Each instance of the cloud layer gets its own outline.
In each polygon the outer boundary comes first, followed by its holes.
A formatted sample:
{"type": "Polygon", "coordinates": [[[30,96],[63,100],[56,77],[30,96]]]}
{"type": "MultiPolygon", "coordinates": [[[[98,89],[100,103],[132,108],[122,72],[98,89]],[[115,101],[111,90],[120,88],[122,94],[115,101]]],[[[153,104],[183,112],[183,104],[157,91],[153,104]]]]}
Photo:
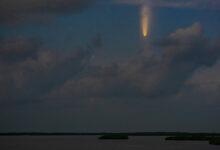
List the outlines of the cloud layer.
{"type": "Polygon", "coordinates": [[[24,19],[31,18],[32,15],[35,15],[40,14],[41,17],[45,17],[49,14],[69,13],[78,11],[84,8],[90,4],[93,0],[19,0],[21,1],[13,0],[1,0],[0,3],[0,21],[8,22],[15,21],[23,21],[24,19]]]}
{"type": "Polygon", "coordinates": [[[180,28],[166,36],[153,42],[148,45],[140,52],[128,59],[118,62],[103,64],[92,64],[91,61],[97,49],[102,48],[102,38],[98,36],[91,39],[88,44],[79,49],[74,48],[69,51],[57,51],[53,49],[45,48],[43,43],[35,39],[21,37],[1,38],[0,43],[0,101],[1,109],[0,118],[2,131],[31,131],[35,130],[50,131],[81,131],[84,129],[89,129],[95,131],[118,130],[122,131],[131,129],[131,131],[138,130],[154,130],[158,129],[171,130],[192,130],[207,129],[207,131],[214,129],[219,130],[219,120],[217,119],[219,112],[220,100],[219,90],[220,84],[220,64],[220,45],[219,39],[215,39],[208,37],[204,34],[203,28],[200,23],[195,23],[187,27],[180,28]]]}
{"type": "MultiPolygon", "coordinates": [[[[213,40],[208,38],[204,35],[202,27],[198,22],[187,28],[180,28],[166,37],[155,41],[143,51],[132,58],[118,63],[109,64],[87,65],[93,55],[93,50],[101,46],[101,40],[99,36],[91,40],[91,44],[82,49],[74,50],[70,53],[61,53],[56,51],[43,48],[42,43],[32,39],[23,38],[19,37],[1,40],[0,55],[0,73],[0,94],[1,102],[6,103],[12,100],[16,101],[33,98],[40,100],[58,100],[69,100],[75,103],[76,99],[80,103],[88,102],[91,99],[119,99],[123,100],[132,99],[164,99],[167,97],[173,97],[181,94],[186,95],[190,93],[185,88],[195,89],[194,91],[204,93],[204,91],[217,93],[219,86],[219,72],[217,71],[219,67],[220,47],[218,40],[213,40]]],[[[218,99],[218,93],[214,99],[218,99]]]]}
{"type": "Polygon", "coordinates": [[[144,4],[155,7],[166,7],[183,8],[189,8],[210,9],[219,9],[220,7],[220,2],[217,0],[113,0],[117,3],[132,4],[140,5],[138,4],[144,4]]]}
{"type": "MultiPolygon", "coordinates": [[[[103,3],[103,0],[19,0],[21,1],[13,0],[1,0],[0,3],[0,23],[11,23],[11,24],[23,22],[27,20],[34,20],[32,21],[41,20],[47,20],[53,16],[59,14],[68,14],[80,11],[89,6],[96,1],[99,3],[103,3]]],[[[134,4],[136,5],[145,4],[151,7],[164,7],[185,8],[209,9],[218,9],[220,8],[220,4],[219,0],[164,0],[105,0],[104,3],[127,4],[134,4]]]]}
{"type": "Polygon", "coordinates": [[[218,72],[215,72],[216,66],[215,68],[216,63],[220,56],[219,45],[212,40],[205,37],[202,27],[198,22],[189,27],[180,29],[179,29],[163,39],[156,41],[151,45],[151,48],[147,48],[137,56],[128,61],[101,66],[91,66],[90,70],[86,72],[86,74],[77,79],[71,79],[64,83],[64,85],[51,92],[48,96],[52,99],[92,99],[90,98],[99,99],[105,99],[112,98],[124,100],[141,98],[150,99],[160,99],[160,100],[178,95],[188,86],[185,83],[193,84],[198,83],[194,78],[203,78],[201,77],[196,77],[196,71],[204,66],[207,68],[211,67],[213,71],[212,76],[215,76],[215,80],[218,80],[218,72]],[[160,56],[154,54],[154,49],[160,49],[160,56]],[[192,79],[195,82],[191,82],[192,79]]]}
{"type": "Polygon", "coordinates": [[[1,103],[14,103],[28,99],[39,100],[50,91],[55,88],[61,86],[67,80],[74,77],[83,70],[89,61],[91,56],[93,55],[93,50],[100,46],[100,41],[96,38],[92,39],[91,43],[84,48],[74,50],[71,52],[65,53],[43,48],[43,44],[37,42],[33,39],[24,38],[18,37],[7,39],[2,39],[1,43],[0,52],[1,55],[0,60],[0,95],[1,103]]]}

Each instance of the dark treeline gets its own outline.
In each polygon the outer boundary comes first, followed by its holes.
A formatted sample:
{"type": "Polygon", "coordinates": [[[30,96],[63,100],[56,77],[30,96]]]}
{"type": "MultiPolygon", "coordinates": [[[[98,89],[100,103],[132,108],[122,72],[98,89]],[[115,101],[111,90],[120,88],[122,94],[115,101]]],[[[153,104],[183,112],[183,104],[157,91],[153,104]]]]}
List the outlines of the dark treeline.
{"type": "Polygon", "coordinates": [[[80,136],[86,135],[84,136],[91,135],[97,135],[114,134],[125,134],[129,136],[187,136],[191,135],[202,136],[220,136],[220,133],[199,133],[181,132],[90,132],[86,133],[86,132],[79,133],[61,132],[9,132],[7,133],[0,133],[0,136],[73,136],[82,135],[80,136]]]}

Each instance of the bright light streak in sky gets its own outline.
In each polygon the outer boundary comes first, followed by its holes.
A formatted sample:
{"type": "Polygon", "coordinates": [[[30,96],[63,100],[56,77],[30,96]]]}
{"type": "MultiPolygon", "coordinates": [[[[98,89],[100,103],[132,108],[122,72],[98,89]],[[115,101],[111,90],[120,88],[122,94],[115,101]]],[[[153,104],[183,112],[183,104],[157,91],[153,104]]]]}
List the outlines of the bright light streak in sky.
{"type": "Polygon", "coordinates": [[[141,30],[143,38],[147,38],[149,34],[149,13],[150,13],[149,9],[146,5],[142,4],[144,5],[141,5],[140,12],[141,10],[141,19],[140,17],[141,23],[141,30]]]}

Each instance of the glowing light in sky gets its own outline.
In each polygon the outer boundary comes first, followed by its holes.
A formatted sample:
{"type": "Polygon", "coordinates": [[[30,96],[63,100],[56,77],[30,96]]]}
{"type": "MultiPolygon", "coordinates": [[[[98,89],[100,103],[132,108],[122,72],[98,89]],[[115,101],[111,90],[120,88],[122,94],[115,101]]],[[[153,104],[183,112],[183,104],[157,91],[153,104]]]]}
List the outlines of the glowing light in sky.
{"type": "Polygon", "coordinates": [[[149,33],[149,12],[150,12],[148,7],[147,6],[143,4],[141,7],[141,11],[140,9],[141,13],[141,28],[142,36],[145,38],[147,38],[149,33]]]}

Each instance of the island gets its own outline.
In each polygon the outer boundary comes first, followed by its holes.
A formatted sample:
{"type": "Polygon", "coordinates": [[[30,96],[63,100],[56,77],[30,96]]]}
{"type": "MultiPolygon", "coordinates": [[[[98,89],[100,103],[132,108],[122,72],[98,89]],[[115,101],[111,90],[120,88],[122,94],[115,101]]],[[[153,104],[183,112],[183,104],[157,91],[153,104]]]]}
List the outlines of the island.
{"type": "Polygon", "coordinates": [[[220,145],[220,137],[219,135],[211,134],[183,134],[181,135],[181,134],[179,135],[166,137],[165,140],[170,141],[168,140],[179,141],[207,141],[210,143],[208,144],[216,145],[220,145]]]}
{"type": "Polygon", "coordinates": [[[217,137],[209,139],[209,144],[214,145],[220,145],[220,137],[217,137]]]}
{"type": "Polygon", "coordinates": [[[126,134],[105,134],[101,136],[98,138],[101,140],[125,140],[129,139],[128,135],[126,134]]]}

